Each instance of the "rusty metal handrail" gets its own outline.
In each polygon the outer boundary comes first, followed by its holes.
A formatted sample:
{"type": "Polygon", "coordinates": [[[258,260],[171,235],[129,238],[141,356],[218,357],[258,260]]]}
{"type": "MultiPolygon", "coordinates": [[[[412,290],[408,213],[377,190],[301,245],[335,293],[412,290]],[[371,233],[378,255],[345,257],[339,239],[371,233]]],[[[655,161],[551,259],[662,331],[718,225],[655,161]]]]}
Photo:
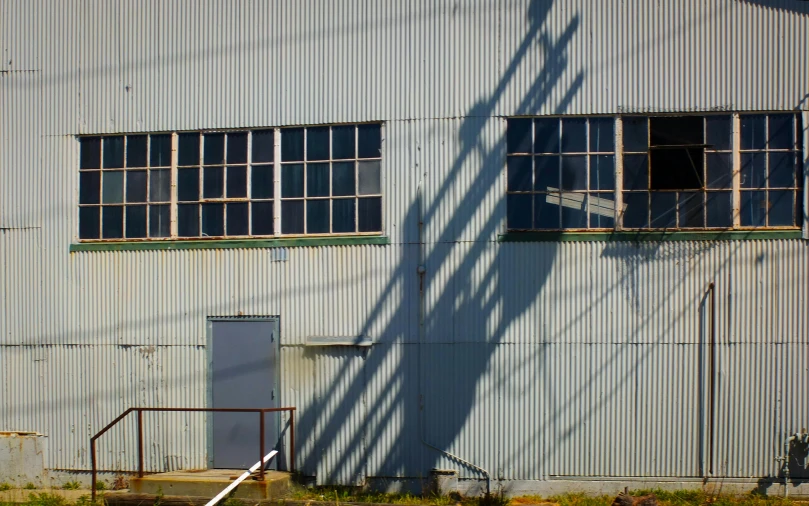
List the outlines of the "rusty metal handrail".
{"type": "Polygon", "coordinates": [[[96,448],[96,440],[132,412],[137,412],[138,422],[138,476],[143,478],[143,412],[224,412],[259,413],[259,427],[260,433],[259,437],[260,455],[260,480],[264,481],[265,453],[265,415],[269,412],[277,412],[290,411],[290,472],[295,472],[294,425],[294,417],[295,407],[267,408],[167,408],[145,407],[133,407],[126,410],[103,428],[90,439],[90,447],[92,467],[91,493],[93,502],[96,498],[97,471],[96,448]]]}

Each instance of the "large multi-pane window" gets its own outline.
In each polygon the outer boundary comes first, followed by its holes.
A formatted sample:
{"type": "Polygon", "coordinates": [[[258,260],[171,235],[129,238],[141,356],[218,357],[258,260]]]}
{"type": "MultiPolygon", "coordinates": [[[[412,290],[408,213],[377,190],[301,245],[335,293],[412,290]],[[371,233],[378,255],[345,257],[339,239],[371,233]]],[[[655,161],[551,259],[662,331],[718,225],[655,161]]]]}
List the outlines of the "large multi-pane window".
{"type": "Polygon", "coordinates": [[[800,120],[798,114],[740,114],[624,116],[618,117],[512,118],[507,123],[507,221],[509,230],[620,229],[728,229],[798,227],[801,221],[802,153],[800,120]]]}
{"type": "Polygon", "coordinates": [[[247,131],[197,132],[81,137],[79,215],[79,239],[213,238],[301,235],[379,233],[382,229],[381,154],[381,124],[356,124],[306,128],[260,129],[247,131]]]}

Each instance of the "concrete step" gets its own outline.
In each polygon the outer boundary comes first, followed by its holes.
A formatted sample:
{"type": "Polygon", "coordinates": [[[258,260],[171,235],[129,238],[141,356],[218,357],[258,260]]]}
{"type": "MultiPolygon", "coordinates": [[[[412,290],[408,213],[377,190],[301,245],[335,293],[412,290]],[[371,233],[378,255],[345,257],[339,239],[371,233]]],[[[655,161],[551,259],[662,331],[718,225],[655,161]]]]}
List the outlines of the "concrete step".
{"type": "MultiPolygon", "coordinates": [[[[204,497],[212,498],[230,484],[233,480],[244,472],[243,470],[210,469],[198,471],[178,471],[149,475],[142,478],[130,478],[129,489],[131,493],[140,494],[175,496],[204,497]]],[[[288,491],[291,478],[290,473],[275,471],[266,471],[264,482],[249,478],[239,484],[231,497],[240,499],[263,500],[281,499],[288,491]]]]}

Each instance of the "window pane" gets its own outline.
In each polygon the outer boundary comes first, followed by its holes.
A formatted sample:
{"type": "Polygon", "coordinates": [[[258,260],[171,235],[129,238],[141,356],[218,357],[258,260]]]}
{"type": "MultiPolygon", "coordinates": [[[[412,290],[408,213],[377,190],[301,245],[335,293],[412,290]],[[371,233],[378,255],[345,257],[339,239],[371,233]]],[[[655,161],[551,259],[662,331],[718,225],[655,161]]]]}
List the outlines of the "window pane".
{"type": "Polygon", "coordinates": [[[177,219],[178,223],[178,235],[181,237],[195,237],[199,236],[199,206],[195,204],[180,204],[177,209],[178,213],[177,219]]]}
{"type": "Polygon", "coordinates": [[[766,192],[762,191],[742,191],[740,201],[740,221],[742,226],[764,226],[765,222],[767,206],[766,199],[766,192]]]}
{"type": "Polygon", "coordinates": [[[330,201],[325,199],[323,200],[311,200],[306,203],[307,210],[306,215],[306,233],[329,233],[329,227],[330,217],[329,215],[330,201]]]}
{"type": "Polygon", "coordinates": [[[104,172],[102,178],[103,189],[102,194],[102,203],[123,203],[123,186],[124,172],[104,172]]]}
{"type": "Polygon", "coordinates": [[[355,194],[354,168],[354,162],[338,162],[332,164],[332,195],[338,196],[353,195],[355,194]]]}
{"type": "Polygon", "coordinates": [[[101,156],[101,139],[98,137],[91,137],[86,138],[80,138],[80,169],[91,169],[100,168],[101,156]]]}
{"type": "Polygon", "coordinates": [[[672,149],[657,149],[650,151],[650,189],[669,189],[673,190],[688,189],[703,189],[703,148],[674,148],[672,149]]]}
{"type": "Polygon", "coordinates": [[[102,238],[123,238],[123,206],[116,206],[112,207],[104,207],[102,210],[102,238]]]}
{"type": "Polygon", "coordinates": [[[81,207],[79,210],[79,239],[95,239],[99,238],[100,212],[100,207],[81,207]]]}
{"type": "Polygon", "coordinates": [[[126,149],[127,167],[147,167],[147,135],[140,135],[138,136],[127,136],[126,145],[126,149]]]}
{"type": "Polygon", "coordinates": [[[274,210],[272,202],[255,202],[251,204],[252,232],[253,235],[273,235],[274,217],[274,210]]]}
{"type": "Polygon", "coordinates": [[[670,146],[693,145],[702,145],[704,142],[704,116],[664,116],[662,117],[649,117],[650,139],[650,146],[670,146]]]}
{"type": "Polygon", "coordinates": [[[769,115],[769,140],[768,144],[770,149],[792,149],[794,140],[792,124],[794,116],[790,114],[769,115]]]}
{"type": "Polygon", "coordinates": [[[766,162],[766,155],[762,153],[741,153],[741,188],[761,188],[765,187],[766,162]]]}
{"type": "Polygon", "coordinates": [[[358,158],[377,158],[381,156],[381,125],[377,124],[366,124],[364,125],[358,125],[357,129],[358,143],[358,158]]]}
{"type": "Polygon", "coordinates": [[[265,162],[272,162],[274,158],[274,134],[273,130],[258,130],[252,132],[252,161],[256,163],[265,162]]]}
{"type": "Polygon", "coordinates": [[[178,181],[178,201],[195,201],[199,200],[199,169],[193,168],[195,169],[178,169],[177,173],[178,181]]]}
{"type": "Polygon", "coordinates": [[[643,190],[647,189],[648,177],[648,160],[647,155],[624,155],[623,178],[623,188],[626,190],[643,190]]]}
{"type": "Polygon", "coordinates": [[[170,175],[170,170],[152,170],[150,173],[150,202],[168,202],[170,199],[170,186],[171,182],[170,175]]]}
{"type": "Polygon", "coordinates": [[[766,146],[766,115],[743,115],[740,117],[741,129],[741,149],[764,149],[766,146]]]}
{"type": "MultiPolygon", "coordinates": [[[[547,194],[539,194],[534,197],[534,229],[560,229],[560,193],[549,193],[547,194]]],[[[527,204],[530,206],[530,199],[527,204]]],[[[530,216],[530,211],[527,212],[530,216]]]]}
{"type": "Polygon", "coordinates": [[[614,172],[614,155],[597,155],[595,156],[590,156],[590,190],[613,190],[615,185],[614,172]]]}
{"type": "Polygon", "coordinates": [[[683,192],[679,194],[678,207],[678,214],[679,226],[686,228],[704,227],[704,214],[703,193],[699,192],[683,192]]]}
{"type": "Polygon", "coordinates": [[[149,237],[169,237],[170,233],[170,207],[167,205],[161,205],[157,206],[153,205],[149,207],[149,237]]]}
{"type": "Polygon", "coordinates": [[[307,147],[306,160],[328,160],[330,151],[329,144],[329,127],[318,127],[316,128],[309,128],[306,133],[307,135],[307,147]]]}
{"type": "Polygon", "coordinates": [[[791,187],[795,186],[794,176],[795,170],[795,157],[793,153],[785,152],[768,153],[769,163],[769,174],[767,186],[771,188],[778,188],[791,187]]]}
{"type": "Polygon", "coordinates": [[[227,197],[232,198],[242,198],[247,197],[247,166],[227,166],[227,197]]]}
{"type": "Polygon", "coordinates": [[[283,201],[281,204],[281,229],[283,234],[302,234],[304,231],[304,201],[283,201]]]}
{"type": "Polygon", "coordinates": [[[141,206],[126,206],[126,238],[146,238],[146,205],[141,206]]]}
{"type": "MultiPolygon", "coordinates": [[[[539,153],[558,153],[560,144],[559,134],[560,130],[559,126],[560,120],[557,118],[544,118],[535,120],[534,148],[534,152],[539,153]]],[[[527,148],[530,153],[530,146],[527,148]]]]}
{"type": "Polygon", "coordinates": [[[228,236],[241,236],[248,235],[248,203],[229,203],[227,206],[227,219],[226,228],[228,236]]]}
{"type": "Polygon", "coordinates": [[[794,191],[768,191],[769,209],[768,226],[791,226],[795,224],[793,216],[794,204],[794,191]]]}
{"type": "MultiPolygon", "coordinates": [[[[358,195],[366,195],[379,194],[381,193],[380,166],[381,165],[380,161],[368,161],[364,162],[358,162],[358,195]]],[[[529,172],[530,170],[530,158],[529,160],[529,172]]]]}
{"type": "Polygon", "coordinates": [[[381,197],[374,197],[372,198],[362,198],[358,200],[358,232],[374,232],[382,230],[382,220],[381,197]]]}
{"type": "Polygon", "coordinates": [[[511,156],[507,158],[507,191],[513,192],[520,191],[531,191],[532,187],[532,157],[528,156],[511,156]]]}
{"type": "Polygon", "coordinates": [[[171,165],[171,135],[152,135],[150,141],[150,163],[151,167],[167,167],[171,165]]]}
{"type": "Polygon", "coordinates": [[[625,152],[645,152],[648,148],[648,142],[647,117],[627,117],[622,119],[623,148],[625,152]]]}
{"type": "Polygon", "coordinates": [[[507,227],[512,230],[529,229],[532,227],[532,207],[531,202],[533,197],[529,194],[507,194],[507,227]]]}
{"type": "Polygon", "coordinates": [[[586,119],[575,119],[562,119],[562,153],[574,153],[586,152],[587,148],[586,123],[586,119]]]}
{"type": "Polygon", "coordinates": [[[353,126],[338,126],[332,127],[332,159],[340,159],[355,158],[355,127],[353,126]]]}
{"type": "Polygon", "coordinates": [[[196,133],[181,133],[178,137],[178,165],[182,166],[199,165],[200,134],[196,133]]]}
{"type": "Polygon", "coordinates": [[[650,228],[673,228],[676,226],[677,194],[673,192],[650,192],[650,213],[651,217],[650,228]]]}
{"type": "Polygon", "coordinates": [[[561,193],[560,197],[560,201],[562,216],[562,228],[587,228],[586,204],[585,200],[586,194],[582,193],[561,193]]]}
{"type": "Polygon", "coordinates": [[[562,173],[561,190],[585,190],[587,186],[586,156],[562,156],[562,173]]]}
{"type": "Polygon", "coordinates": [[[147,171],[126,171],[126,202],[146,202],[147,188],[147,171]]]}
{"type": "Polygon", "coordinates": [[[560,175],[559,156],[537,156],[535,159],[535,164],[536,176],[534,189],[537,191],[557,191],[560,187],[559,181],[560,175]]]}
{"type": "Polygon", "coordinates": [[[217,165],[224,164],[225,153],[224,150],[225,134],[207,134],[203,136],[203,164],[208,165],[217,165]]]}
{"type": "Polygon", "coordinates": [[[590,193],[588,199],[588,210],[590,221],[589,226],[595,228],[614,228],[614,194],[611,192],[605,192],[603,193],[590,193]]]}
{"type": "Polygon", "coordinates": [[[291,128],[281,130],[281,157],[282,161],[302,161],[304,153],[304,145],[303,141],[304,137],[304,129],[298,128],[291,128]]]}
{"type": "Polygon", "coordinates": [[[237,133],[229,133],[227,136],[227,164],[243,164],[247,162],[247,132],[239,132],[237,133]]]}
{"type": "Polygon", "coordinates": [[[282,166],[281,183],[281,187],[282,197],[304,197],[304,170],[302,164],[290,164],[282,166]]]}
{"type": "Polygon", "coordinates": [[[731,116],[708,116],[705,118],[706,138],[706,142],[708,149],[717,150],[731,150],[731,116]]]}
{"type": "Polygon", "coordinates": [[[511,119],[507,120],[507,153],[531,153],[532,144],[531,139],[532,123],[531,119],[520,118],[518,119],[511,119]]]}
{"type": "Polygon", "coordinates": [[[731,192],[710,192],[706,194],[706,227],[720,227],[725,228],[732,226],[731,192]]]}
{"type": "Polygon", "coordinates": [[[332,201],[332,210],[333,214],[332,219],[332,231],[336,233],[352,232],[356,231],[355,222],[355,199],[337,199],[332,201]]]}
{"type": "Polygon", "coordinates": [[[79,204],[95,204],[99,203],[101,174],[99,171],[93,171],[89,172],[80,172],[80,187],[79,204]]]}
{"type": "Polygon", "coordinates": [[[317,197],[329,195],[329,163],[317,163],[315,164],[308,164],[306,168],[307,174],[307,188],[306,186],[307,196],[315,196],[317,197]]]}
{"type": "Polygon", "coordinates": [[[202,204],[202,236],[213,237],[224,235],[224,204],[216,203],[202,204]]]}
{"type": "Polygon", "coordinates": [[[614,151],[614,120],[611,118],[590,119],[590,151],[595,152],[610,152],[614,151]]]}
{"type": "Polygon", "coordinates": [[[732,183],[732,159],[730,154],[706,153],[706,161],[707,165],[706,170],[707,179],[705,187],[715,189],[730,188],[732,183]]]}
{"type": "Polygon", "coordinates": [[[272,166],[252,166],[251,183],[251,197],[257,199],[265,199],[274,197],[274,191],[273,170],[272,166]]]}
{"type": "Polygon", "coordinates": [[[117,136],[115,137],[105,137],[103,141],[103,164],[105,168],[120,168],[124,166],[124,136],[117,136]]]}
{"type": "Polygon", "coordinates": [[[626,228],[647,228],[649,224],[648,221],[648,193],[644,192],[638,193],[631,193],[623,192],[624,207],[623,216],[623,226],[626,228]]]}
{"type": "Polygon", "coordinates": [[[203,198],[222,198],[224,194],[224,171],[222,167],[205,167],[203,173],[203,198]]]}

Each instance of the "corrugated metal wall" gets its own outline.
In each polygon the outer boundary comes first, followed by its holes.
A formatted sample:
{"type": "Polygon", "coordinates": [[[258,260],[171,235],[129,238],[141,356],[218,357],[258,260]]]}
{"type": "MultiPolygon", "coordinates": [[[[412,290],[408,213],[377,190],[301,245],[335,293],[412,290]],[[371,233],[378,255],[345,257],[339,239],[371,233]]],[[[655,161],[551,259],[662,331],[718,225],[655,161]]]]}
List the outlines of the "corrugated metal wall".
{"type": "MultiPolygon", "coordinates": [[[[724,477],[773,476],[784,433],[806,425],[809,372],[809,275],[807,243],[797,240],[652,243],[496,243],[505,228],[504,118],[518,114],[804,108],[809,84],[809,4],[795,1],[681,1],[387,2],[138,2],[0,0],[0,381],[0,428],[41,431],[48,435],[52,469],[88,469],[88,437],[129,406],[203,406],[207,391],[206,318],[212,315],[281,315],[283,403],[298,406],[298,465],[321,482],[357,483],[368,477],[423,477],[432,467],[457,468],[465,478],[480,474],[428,447],[437,446],[509,480],[541,480],[556,476],[700,476],[708,465],[706,423],[707,285],[716,282],[717,386],[713,468],[724,477]],[[75,134],[289,125],[384,120],[383,176],[386,246],[75,253],[78,145],[75,134]],[[371,336],[376,344],[368,350],[303,347],[307,336],[371,336]],[[418,266],[426,268],[421,299],[418,266]]],[[[205,418],[197,415],[147,415],[148,470],[206,466],[205,418]]],[[[100,467],[132,470],[136,465],[132,420],[100,440],[100,467]]]]}

